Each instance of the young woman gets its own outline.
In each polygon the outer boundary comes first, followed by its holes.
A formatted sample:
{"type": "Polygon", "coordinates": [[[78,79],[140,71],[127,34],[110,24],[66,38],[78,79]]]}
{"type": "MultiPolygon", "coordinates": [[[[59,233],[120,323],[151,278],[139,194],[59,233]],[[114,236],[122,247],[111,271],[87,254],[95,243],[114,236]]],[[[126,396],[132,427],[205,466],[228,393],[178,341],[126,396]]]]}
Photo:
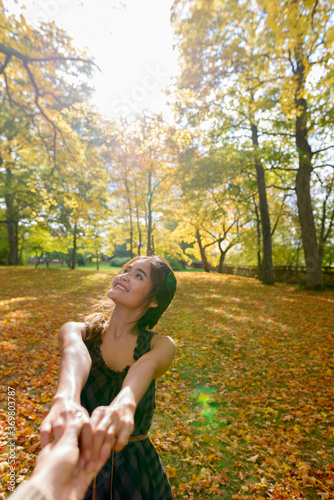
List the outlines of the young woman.
{"type": "Polygon", "coordinates": [[[53,432],[56,441],[60,438],[68,421],[81,410],[83,421],[81,436],[82,466],[94,469],[100,460],[108,460],[88,490],[85,499],[106,500],[168,500],[174,497],[159,457],[147,435],[151,423],[155,405],[155,380],[168,369],[175,355],[175,342],[169,337],[159,335],[147,329],[153,327],[170,304],[176,289],[176,280],[173,272],[165,260],[155,256],[133,258],[113,280],[112,287],[106,295],[115,304],[111,315],[98,313],[88,316],[85,323],[66,323],[59,331],[59,344],[61,352],[61,360],[57,390],[50,412],[40,427],[43,446],[48,443],[53,432]]]}

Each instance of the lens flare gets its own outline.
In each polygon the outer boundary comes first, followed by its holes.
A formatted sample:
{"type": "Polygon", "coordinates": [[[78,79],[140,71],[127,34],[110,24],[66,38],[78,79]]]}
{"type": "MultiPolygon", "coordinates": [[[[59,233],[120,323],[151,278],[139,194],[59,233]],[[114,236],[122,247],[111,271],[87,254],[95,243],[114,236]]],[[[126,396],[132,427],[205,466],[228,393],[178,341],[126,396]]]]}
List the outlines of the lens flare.
{"type": "Polygon", "coordinates": [[[202,407],[201,411],[201,415],[211,424],[214,420],[214,416],[217,410],[211,405],[213,402],[216,391],[215,389],[202,387],[203,388],[198,388],[193,392],[193,396],[202,407]]]}

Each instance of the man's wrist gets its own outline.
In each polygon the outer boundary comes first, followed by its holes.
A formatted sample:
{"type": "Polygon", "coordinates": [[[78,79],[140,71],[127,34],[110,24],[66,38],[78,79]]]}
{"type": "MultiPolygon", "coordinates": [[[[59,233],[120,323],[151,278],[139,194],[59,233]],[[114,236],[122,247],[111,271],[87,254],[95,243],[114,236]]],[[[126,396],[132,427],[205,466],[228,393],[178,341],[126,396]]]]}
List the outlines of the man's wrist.
{"type": "MultiPolygon", "coordinates": [[[[22,484],[17,489],[20,494],[20,498],[24,497],[25,498],[37,500],[58,500],[57,498],[58,490],[54,491],[53,485],[50,482],[49,478],[37,473],[22,484]]],[[[15,493],[13,499],[15,500],[15,493]]]]}

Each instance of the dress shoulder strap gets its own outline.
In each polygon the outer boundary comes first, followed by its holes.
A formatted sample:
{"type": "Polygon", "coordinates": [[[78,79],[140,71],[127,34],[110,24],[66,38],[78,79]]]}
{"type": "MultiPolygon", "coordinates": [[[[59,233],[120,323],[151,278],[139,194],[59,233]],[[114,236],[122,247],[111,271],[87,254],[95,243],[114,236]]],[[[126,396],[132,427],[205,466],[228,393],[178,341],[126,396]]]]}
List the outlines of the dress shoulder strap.
{"type": "Polygon", "coordinates": [[[151,350],[151,340],[154,335],[158,335],[154,332],[143,329],[138,335],[136,349],[135,347],[133,356],[135,360],[138,360],[141,356],[151,350]]]}

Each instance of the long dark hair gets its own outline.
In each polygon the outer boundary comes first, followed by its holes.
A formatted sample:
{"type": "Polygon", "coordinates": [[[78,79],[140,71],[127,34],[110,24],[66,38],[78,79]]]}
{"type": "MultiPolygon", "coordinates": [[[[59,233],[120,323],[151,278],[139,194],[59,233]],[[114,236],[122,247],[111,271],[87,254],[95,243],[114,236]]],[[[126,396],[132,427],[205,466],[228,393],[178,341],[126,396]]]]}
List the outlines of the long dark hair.
{"type": "MultiPolygon", "coordinates": [[[[137,321],[137,325],[140,330],[148,328],[153,328],[170,304],[175,294],[177,282],[173,271],[167,262],[162,258],[154,255],[152,256],[139,256],[132,259],[123,266],[120,274],[130,265],[138,260],[144,260],[150,262],[150,272],[152,283],[152,287],[146,299],[147,304],[147,308],[144,313],[137,321]],[[149,307],[149,305],[154,298],[158,305],[155,307],[149,307]]],[[[110,299],[104,299],[97,305],[102,311],[91,314],[85,318],[85,322],[89,328],[89,333],[86,339],[93,340],[98,340],[103,334],[107,326],[112,308],[110,299]]]]}

